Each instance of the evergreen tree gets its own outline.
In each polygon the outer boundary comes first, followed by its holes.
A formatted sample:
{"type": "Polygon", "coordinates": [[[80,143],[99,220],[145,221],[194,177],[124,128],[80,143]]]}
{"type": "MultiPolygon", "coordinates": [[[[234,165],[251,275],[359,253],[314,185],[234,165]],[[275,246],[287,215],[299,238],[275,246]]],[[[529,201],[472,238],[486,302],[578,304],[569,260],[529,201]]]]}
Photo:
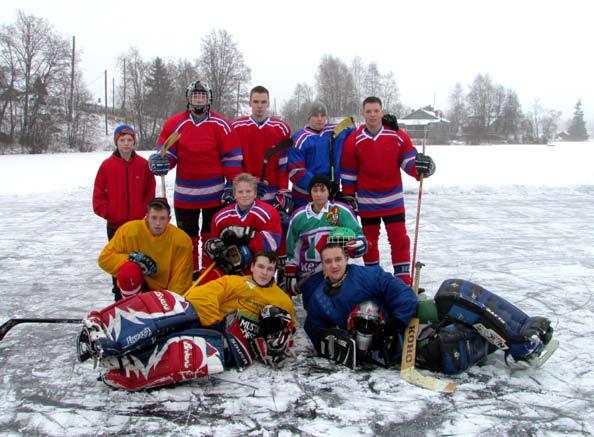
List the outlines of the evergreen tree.
{"type": "Polygon", "coordinates": [[[586,141],[589,137],[585,125],[584,114],[581,108],[581,100],[578,100],[577,105],[576,103],[574,114],[569,127],[568,130],[569,135],[568,140],[573,141],[586,141]]]}

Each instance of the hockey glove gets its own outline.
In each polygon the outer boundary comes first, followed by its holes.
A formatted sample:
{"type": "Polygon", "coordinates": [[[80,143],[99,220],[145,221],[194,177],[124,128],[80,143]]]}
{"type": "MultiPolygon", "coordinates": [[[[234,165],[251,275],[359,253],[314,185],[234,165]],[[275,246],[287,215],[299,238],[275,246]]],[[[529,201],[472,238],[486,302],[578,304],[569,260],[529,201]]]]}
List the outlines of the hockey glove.
{"type": "Polygon", "coordinates": [[[293,202],[292,201],[292,193],[288,190],[279,190],[275,195],[272,205],[277,211],[285,211],[290,214],[292,207],[293,202]]]}
{"type": "Polygon", "coordinates": [[[284,277],[285,275],[284,282],[285,282],[284,287],[285,292],[291,296],[295,296],[301,293],[298,287],[298,266],[293,264],[286,264],[284,271],[284,277]]]}
{"type": "Polygon", "coordinates": [[[142,271],[143,275],[147,276],[151,276],[157,273],[157,263],[149,256],[141,252],[130,252],[128,258],[128,260],[135,263],[139,265],[142,271]]]}
{"type": "Polygon", "coordinates": [[[232,183],[228,182],[227,182],[224,188],[223,195],[222,193],[221,200],[221,204],[224,206],[231,204],[235,202],[233,191],[232,183]]]}
{"type": "Polygon", "coordinates": [[[159,153],[155,153],[151,155],[150,154],[148,162],[149,168],[152,173],[157,176],[163,176],[167,174],[169,170],[169,161],[167,157],[162,157],[159,153]]]}
{"type": "Polygon", "coordinates": [[[391,114],[385,114],[382,119],[382,124],[385,126],[395,130],[398,130],[399,128],[396,116],[391,114]]]}
{"type": "Polygon", "coordinates": [[[435,173],[436,168],[435,164],[431,157],[422,153],[418,153],[416,157],[416,163],[417,175],[419,176],[428,177],[435,173]]]}
{"type": "Polygon", "coordinates": [[[367,249],[367,243],[365,237],[358,237],[358,238],[348,241],[345,245],[344,249],[349,258],[357,258],[362,256],[366,253],[367,249]]]}
{"type": "Polygon", "coordinates": [[[350,207],[353,211],[353,212],[358,213],[359,209],[357,200],[354,196],[344,195],[341,191],[336,194],[336,195],[334,199],[335,200],[343,203],[350,207]]]}
{"type": "Polygon", "coordinates": [[[225,245],[221,239],[217,238],[210,238],[206,243],[205,247],[205,251],[207,255],[210,259],[215,260],[222,258],[226,249],[225,245]]]}
{"type": "Polygon", "coordinates": [[[257,198],[261,199],[268,191],[268,184],[265,182],[258,182],[257,185],[257,198]]]}

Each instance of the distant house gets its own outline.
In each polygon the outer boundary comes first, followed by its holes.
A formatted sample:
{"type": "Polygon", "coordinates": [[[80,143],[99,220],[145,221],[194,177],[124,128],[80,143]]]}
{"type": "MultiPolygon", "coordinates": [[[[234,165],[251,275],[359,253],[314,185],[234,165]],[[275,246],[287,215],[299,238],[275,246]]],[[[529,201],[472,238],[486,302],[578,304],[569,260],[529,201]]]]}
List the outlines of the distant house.
{"type": "Polygon", "coordinates": [[[416,145],[420,145],[425,140],[427,144],[448,144],[450,137],[450,122],[442,116],[441,111],[434,110],[433,106],[428,106],[416,110],[398,120],[399,126],[403,128],[409,135],[416,145]]]}

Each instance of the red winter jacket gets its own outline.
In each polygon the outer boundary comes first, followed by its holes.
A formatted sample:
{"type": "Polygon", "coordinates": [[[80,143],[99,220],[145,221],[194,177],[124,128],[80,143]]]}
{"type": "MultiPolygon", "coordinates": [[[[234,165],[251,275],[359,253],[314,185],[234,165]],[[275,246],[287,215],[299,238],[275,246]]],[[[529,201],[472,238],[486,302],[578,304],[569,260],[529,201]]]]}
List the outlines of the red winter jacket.
{"type": "Polygon", "coordinates": [[[145,216],[147,206],[151,199],[155,197],[155,177],[149,170],[147,160],[133,152],[128,162],[121,158],[117,149],[110,157],[102,162],[95,179],[93,197],[93,209],[96,214],[107,220],[109,226],[116,228],[131,220],[141,219],[145,216]]]}

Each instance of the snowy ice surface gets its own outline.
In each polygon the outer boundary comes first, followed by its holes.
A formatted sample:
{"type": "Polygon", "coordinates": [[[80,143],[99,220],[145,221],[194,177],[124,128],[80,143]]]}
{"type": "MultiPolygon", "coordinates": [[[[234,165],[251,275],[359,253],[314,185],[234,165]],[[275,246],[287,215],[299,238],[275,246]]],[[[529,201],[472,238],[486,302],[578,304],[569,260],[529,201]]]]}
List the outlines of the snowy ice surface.
{"type": "MultiPolygon", "coordinates": [[[[492,355],[487,364],[451,378],[459,387],[454,395],[435,394],[402,382],[396,370],[351,371],[315,357],[302,329],[297,334],[297,357],[275,372],[257,363],[243,372],[231,371],[180,386],[138,393],[111,390],[97,380],[91,362],[77,363],[74,345],[77,325],[24,324],[14,327],[0,344],[0,434],[5,435],[268,435],[272,436],[423,435],[593,435],[594,427],[593,291],[594,287],[594,143],[557,143],[553,146],[429,146],[426,151],[437,161],[437,173],[424,183],[418,258],[425,263],[421,284],[433,294],[444,279],[456,277],[471,280],[515,303],[528,314],[551,318],[561,347],[541,369],[513,370],[505,366],[501,351],[492,355]]],[[[106,240],[104,223],[91,210],[92,183],[100,162],[108,156],[108,152],[31,156],[0,156],[0,323],[12,317],[82,317],[88,310],[101,308],[111,303],[110,278],[97,267],[96,258],[106,240]]],[[[418,185],[405,175],[408,229],[413,236],[418,185]]],[[[382,265],[390,269],[388,242],[382,238],[382,265]]],[[[169,198],[174,178],[167,175],[169,198]]],[[[297,302],[298,318],[305,317],[301,305],[297,302]]]]}

